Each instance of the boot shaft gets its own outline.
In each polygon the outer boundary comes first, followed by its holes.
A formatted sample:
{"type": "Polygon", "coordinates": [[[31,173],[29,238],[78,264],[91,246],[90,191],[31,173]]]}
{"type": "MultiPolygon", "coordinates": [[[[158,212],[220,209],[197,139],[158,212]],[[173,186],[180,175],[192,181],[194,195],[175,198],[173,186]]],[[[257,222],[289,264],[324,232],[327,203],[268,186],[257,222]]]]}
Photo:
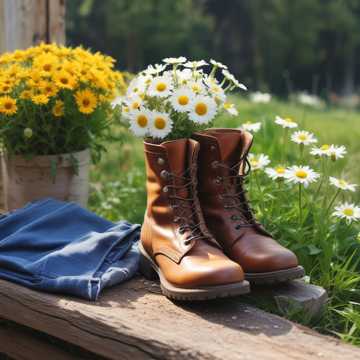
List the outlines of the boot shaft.
{"type": "Polygon", "coordinates": [[[141,238],[146,251],[151,255],[158,253],[164,254],[177,262],[191,249],[197,239],[203,239],[210,235],[205,226],[197,194],[197,158],[199,150],[199,144],[193,139],[180,139],[159,144],[144,142],[147,182],[147,208],[144,219],[141,238]]]}

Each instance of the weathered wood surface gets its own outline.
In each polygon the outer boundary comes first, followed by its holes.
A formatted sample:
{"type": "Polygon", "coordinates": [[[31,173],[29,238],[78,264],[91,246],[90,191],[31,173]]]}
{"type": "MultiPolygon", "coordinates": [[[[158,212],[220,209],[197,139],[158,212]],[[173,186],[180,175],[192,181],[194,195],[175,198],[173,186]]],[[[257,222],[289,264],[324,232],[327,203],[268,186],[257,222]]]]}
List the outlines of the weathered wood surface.
{"type": "Polygon", "coordinates": [[[0,281],[0,318],[4,318],[32,328],[81,347],[96,354],[113,359],[241,359],[282,360],[301,359],[352,360],[360,358],[360,349],[344,344],[333,338],[317,334],[313,331],[252,307],[241,302],[241,297],[203,303],[175,304],[161,295],[158,285],[139,278],[105,292],[98,302],[92,303],[71,298],[39,293],[4,281],[0,281]]]}
{"type": "Polygon", "coordinates": [[[278,285],[277,286],[252,288],[252,293],[249,295],[255,299],[259,297],[263,298],[267,301],[274,301],[278,309],[282,314],[297,313],[301,313],[309,319],[316,317],[320,315],[328,299],[327,293],[324,288],[314,285],[306,283],[302,280],[295,280],[290,282],[278,285]]]}
{"type": "Polygon", "coordinates": [[[18,49],[23,49],[41,42],[50,42],[65,43],[65,22],[64,18],[65,10],[65,0],[0,0],[0,53],[6,51],[12,51],[18,49]]]}

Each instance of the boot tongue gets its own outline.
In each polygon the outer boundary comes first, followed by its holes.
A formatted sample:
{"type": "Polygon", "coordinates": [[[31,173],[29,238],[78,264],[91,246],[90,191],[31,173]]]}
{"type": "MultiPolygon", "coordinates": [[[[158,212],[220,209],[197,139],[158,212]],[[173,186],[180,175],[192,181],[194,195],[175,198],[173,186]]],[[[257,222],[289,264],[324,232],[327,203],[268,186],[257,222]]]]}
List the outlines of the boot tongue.
{"type": "Polygon", "coordinates": [[[190,143],[188,139],[181,139],[172,141],[165,142],[161,145],[166,148],[168,159],[169,166],[172,173],[178,176],[183,176],[185,175],[186,179],[183,179],[175,177],[174,180],[174,184],[179,187],[176,191],[176,195],[185,198],[189,198],[189,188],[185,186],[189,179],[190,174],[188,170],[189,168],[191,156],[190,157],[189,150],[191,153],[190,143]],[[186,175],[184,173],[187,171],[186,175]]]}

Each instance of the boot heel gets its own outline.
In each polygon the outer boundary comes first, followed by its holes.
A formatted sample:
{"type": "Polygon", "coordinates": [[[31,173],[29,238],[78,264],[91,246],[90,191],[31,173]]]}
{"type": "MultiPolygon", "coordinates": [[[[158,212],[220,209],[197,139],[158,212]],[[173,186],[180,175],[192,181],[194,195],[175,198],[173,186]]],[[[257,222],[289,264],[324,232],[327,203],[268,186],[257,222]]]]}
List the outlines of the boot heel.
{"type": "Polygon", "coordinates": [[[142,253],[140,256],[139,272],[147,279],[150,280],[155,280],[159,277],[158,276],[156,272],[153,268],[151,263],[142,253]]]}

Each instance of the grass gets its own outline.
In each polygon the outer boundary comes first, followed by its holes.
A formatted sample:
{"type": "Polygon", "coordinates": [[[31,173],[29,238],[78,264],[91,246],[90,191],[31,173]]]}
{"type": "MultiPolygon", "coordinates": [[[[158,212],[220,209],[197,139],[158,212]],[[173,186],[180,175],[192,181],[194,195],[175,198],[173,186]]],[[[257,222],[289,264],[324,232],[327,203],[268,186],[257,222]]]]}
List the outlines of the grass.
{"type": "MultiPolygon", "coordinates": [[[[259,219],[272,234],[283,244],[296,252],[312,282],[325,287],[329,294],[329,302],[322,316],[316,319],[309,319],[302,314],[296,313],[286,314],[289,318],[311,326],[323,332],[334,334],[351,343],[360,345],[360,295],[359,228],[333,219],[327,209],[336,189],[324,185],[318,195],[317,184],[302,191],[301,222],[300,215],[298,188],[271,181],[263,172],[251,172],[248,185],[251,198],[259,219]]],[[[219,118],[215,126],[220,127],[237,127],[244,121],[262,121],[262,131],[255,134],[254,146],[251,152],[268,154],[274,166],[279,162],[284,150],[283,137],[283,129],[273,123],[276,115],[292,117],[299,124],[299,128],[314,132],[320,143],[346,145],[348,152],[346,158],[326,164],[330,174],[338,177],[343,176],[353,183],[357,183],[360,177],[360,167],[356,166],[360,159],[360,116],[358,112],[335,108],[313,109],[295,104],[276,101],[266,104],[254,104],[244,99],[234,98],[241,115],[234,118],[226,116],[219,118]]],[[[134,138],[120,126],[115,130],[123,142],[109,145],[108,150],[101,163],[93,167],[91,176],[93,187],[90,205],[94,211],[112,220],[126,219],[132,222],[142,223],[146,200],[144,166],[141,141],[134,138]]],[[[287,164],[299,163],[299,146],[288,141],[286,151],[287,164]]],[[[350,200],[359,204],[359,191],[354,194],[339,194],[338,201],[350,200]]],[[[306,153],[303,162],[320,171],[319,161],[306,153]]],[[[268,305],[259,303],[260,307],[271,310],[268,305]]]]}

